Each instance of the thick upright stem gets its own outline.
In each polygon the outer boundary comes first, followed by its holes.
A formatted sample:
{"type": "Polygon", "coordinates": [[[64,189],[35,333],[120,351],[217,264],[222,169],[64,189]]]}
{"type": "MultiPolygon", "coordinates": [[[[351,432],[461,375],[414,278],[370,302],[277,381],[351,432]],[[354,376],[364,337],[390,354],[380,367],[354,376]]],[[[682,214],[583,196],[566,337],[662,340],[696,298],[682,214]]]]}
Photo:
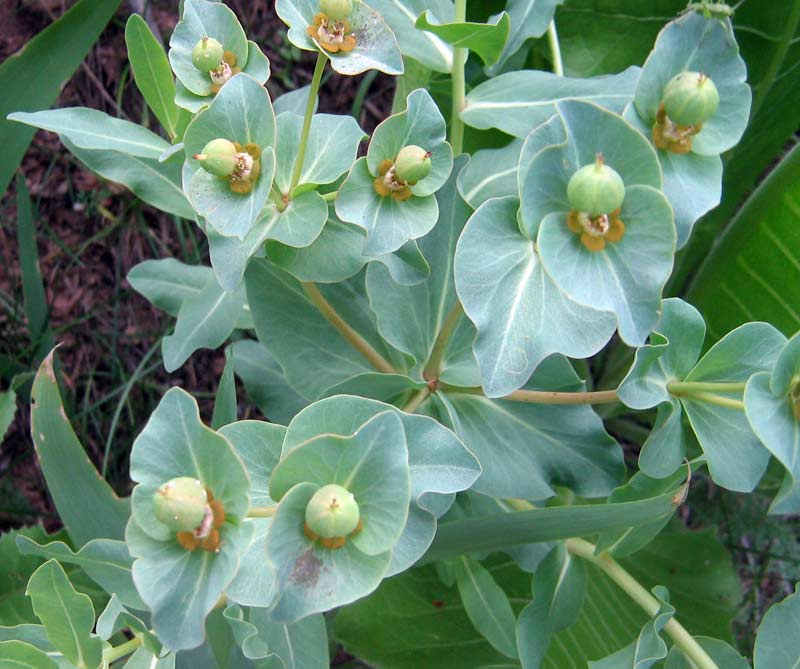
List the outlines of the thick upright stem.
{"type": "Polygon", "coordinates": [[[136,651],[142,644],[142,638],[137,636],[118,646],[105,649],[103,652],[103,661],[108,665],[136,651]]]}
{"type": "MultiPolygon", "coordinates": [[[[519,390],[498,399],[509,401],[546,404],[561,404],[574,405],[611,403],[619,401],[616,390],[580,392],[567,392],[519,390]]],[[[473,387],[463,387],[453,386],[442,382],[438,388],[447,393],[456,393],[483,396],[484,394],[481,388],[473,387]]]]}
{"type": "Polygon", "coordinates": [[[247,511],[246,517],[251,518],[270,518],[275,515],[278,507],[276,506],[270,506],[268,507],[252,507],[247,511]]]}
{"type": "MultiPolygon", "coordinates": [[[[604,553],[595,555],[596,546],[582,539],[574,538],[566,541],[567,548],[570,553],[590,562],[597,566],[619,586],[623,591],[651,617],[656,614],[660,606],[658,600],[628,572],[608,554],[604,553]]],[[[694,665],[698,669],[720,669],[716,663],[699,644],[694,638],[676,619],[672,617],[666,624],[663,629],[670,636],[674,643],[694,665]]]]}
{"type": "Polygon", "coordinates": [[[383,358],[361,335],[353,329],[325,298],[314,283],[302,283],[303,287],[308,297],[326,318],[352,346],[364,356],[376,370],[388,374],[393,374],[397,373],[390,363],[383,358]]]}
{"type": "Polygon", "coordinates": [[[291,183],[289,191],[286,195],[290,196],[298,184],[300,179],[305,158],[311,124],[324,69],[328,59],[320,52],[318,56],[310,87],[308,102],[306,107],[300,142],[292,176],[291,183]]]}
{"type": "Polygon", "coordinates": [[[553,72],[559,76],[564,76],[564,71],[562,57],[554,18],[550,23],[547,31],[549,48],[551,53],[553,72]]]}
{"type": "Polygon", "coordinates": [[[717,383],[713,382],[679,382],[675,381],[667,384],[667,390],[673,394],[688,394],[698,392],[735,393],[740,393],[744,391],[746,386],[746,382],[717,383]]]}
{"type": "MultiPolygon", "coordinates": [[[[463,149],[464,124],[459,116],[465,105],[466,94],[465,73],[465,66],[469,51],[465,48],[455,48],[453,55],[452,84],[452,108],[450,132],[450,141],[453,151],[456,156],[462,153],[463,149]]],[[[466,0],[455,0],[455,22],[460,23],[466,21],[466,0]]]]}
{"type": "Polygon", "coordinates": [[[424,378],[430,380],[437,378],[441,370],[441,363],[449,341],[464,312],[461,303],[457,300],[446,317],[439,332],[432,348],[430,357],[424,369],[423,374],[424,378]]]}

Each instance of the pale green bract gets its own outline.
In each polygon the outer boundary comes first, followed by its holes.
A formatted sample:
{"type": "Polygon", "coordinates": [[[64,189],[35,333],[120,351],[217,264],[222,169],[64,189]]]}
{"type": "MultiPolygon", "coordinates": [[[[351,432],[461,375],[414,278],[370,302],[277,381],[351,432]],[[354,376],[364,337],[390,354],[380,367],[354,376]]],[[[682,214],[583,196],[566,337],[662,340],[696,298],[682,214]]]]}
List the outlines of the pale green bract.
{"type": "MultiPolygon", "coordinates": [[[[793,25],[787,12],[786,34],[761,25],[756,5],[741,8],[743,20],[698,3],[662,28],[647,58],[660,19],[622,6],[597,10],[588,2],[509,0],[485,6],[463,0],[352,0],[320,4],[318,0],[278,0],[275,9],[289,29],[250,42],[232,7],[208,0],[183,0],[168,53],[138,14],[129,19],[125,35],[135,83],[151,112],[141,125],[87,108],[15,111],[9,120],[57,133],[66,148],[99,176],[125,185],[142,202],[197,225],[189,257],[144,260],[127,274],[131,288],[175,320],[111,399],[119,404],[104,456],[123,448],[130,432],[132,495],[121,500],[106,481],[125,487],[107,461],[98,477],[67,417],[52,355],[45,357],[32,386],[31,436],[64,531],[50,536],[40,527],[14,531],[0,539],[0,665],[36,669],[156,668],[324,669],[336,644],[368,665],[389,669],[485,667],[631,669],[747,669],[729,629],[743,595],[730,556],[713,530],[686,532],[680,511],[706,467],[715,485],[737,492],[777,489],[771,513],[800,512],[800,337],[758,321],[707,337],[702,314],[676,296],[696,266],[689,246],[670,285],[676,249],[686,245],[697,220],[722,200],[723,152],[730,182],[768,163],[753,145],[782,139],[760,126],[748,133],[740,153],[729,153],[746,131],[751,95],[735,35],[768,41],[768,53],[749,64],[758,107],[788,109],[773,91],[786,80],[793,25]],[[133,381],[153,370],[158,352],[170,373],[186,364],[198,350],[223,348],[202,360],[219,379],[214,395],[169,388],[145,421],[133,381]],[[670,127],[658,113],[669,81],[684,71],[710,76],[720,96],[703,110],[703,127],[670,127]],[[160,485],[176,480],[201,485],[188,509],[153,497],[160,485]],[[318,58],[309,85],[272,97],[295,78],[299,48],[318,58]],[[195,156],[222,139],[227,160],[210,175],[195,156]],[[611,198],[591,181],[593,163],[614,169],[611,198]],[[341,495],[351,495],[348,522],[330,521],[341,495]],[[353,91],[351,115],[316,113],[329,108],[353,91]],[[285,67],[272,82],[266,52],[279,54],[285,67]],[[259,158],[259,175],[248,185],[248,154],[259,158]],[[639,443],[638,467],[625,467],[628,456],[639,443]],[[346,87],[338,75],[365,75],[346,87]]],[[[797,592],[764,614],[754,650],[755,669],[784,669],[799,663],[797,592]]],[[[31,322],[47,320],[32,231],[36,218],[21,177],[17,202],[25,313],[31,322]]],[[[29,375],[23,370],[0,395],[0,433],[13,418],[29,375]]],[[[741,268],[790,319],[798,320],[784,289],[742,263],[741,268]]],[[[765,224],[755,227],[784,262],[794,261],[794,238],[765,224]]],[[[716,294],[747,316],[758,306],[721,286],[703,290],[707,306],[716,294]]],[[[688,123],[697,116],[682,113],[672,90],[665,108],[688,123]]],[[[92,11],[98,0],[80,0],[72,11],[92,11]]]]}

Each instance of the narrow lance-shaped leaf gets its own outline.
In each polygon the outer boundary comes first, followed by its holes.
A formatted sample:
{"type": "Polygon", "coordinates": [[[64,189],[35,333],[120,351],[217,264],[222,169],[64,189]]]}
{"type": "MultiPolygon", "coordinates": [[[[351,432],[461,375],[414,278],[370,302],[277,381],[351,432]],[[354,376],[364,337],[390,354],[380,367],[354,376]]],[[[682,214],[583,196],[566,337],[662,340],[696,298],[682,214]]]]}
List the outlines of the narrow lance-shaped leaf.
{"type": "Polygon", "coordinates": [[[498,15],[493,22],[485,24],[477,23],[458,23],[440,24],[429,20],[427,9],[417,19],[415,24],[417,28],[435,34],[453,47],[469,49],[479,55],[485,65],[493,65],[498,59],[509,37],[510,23],[509,15],[505,12],[498,15]]]}
{"type": "Polygon", "coordinates": [[[98,669],[102,659],[102,640],[92,635],[95,619],[95,613],[89,596],[76,592],[59,563],[54,560],[50,560],[41,566],[31,577],[28,584],[27,593],[31,598],[34,610],[44,625],[49,639],[68,661],[80,669],[98,669]]]}
{"type": "Polygon", "coordinates": [[[456,566],[456,581],[464,608],[473,625],[496,649],[511,658],[517,657],[517,653],[514,633],[515,617],[508,597],[489,572],[479,562],[462,556],[456,566]]]}
{"type": "Polygon", "coordinates": [[[142,17],[136,13],[129,17],[125,30],[125,38],[128,56],[137,86],[149,107],[172,139],[179,137],[182,127],[188,120],[188,114],[174,103],[175,85],[167,57],[162,46],[142,17]]]}
{"type": "Polygon", "coordinates": [[[42,363],[34,380],[32,391],[31,432],[50,495],[71,538],[78,546],[97,538],[122,539],[129,512],[128,502],[117,497],[113,490],[100,476],[78,440],[66,416],[56,380],[53,350],[42,363]],[[82,492],[78,495],[74,494],[76,489],[82,492]]]}

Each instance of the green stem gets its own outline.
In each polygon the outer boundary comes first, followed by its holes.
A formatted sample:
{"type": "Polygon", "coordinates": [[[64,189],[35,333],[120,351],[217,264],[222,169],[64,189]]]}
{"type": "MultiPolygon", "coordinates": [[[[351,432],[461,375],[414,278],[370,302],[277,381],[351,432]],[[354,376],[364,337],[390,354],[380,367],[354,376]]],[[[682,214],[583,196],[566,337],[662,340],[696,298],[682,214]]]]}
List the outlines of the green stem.
{"type": "Polygon", "coordinates": [[[353,329],[325,298],[314,283],[302,283],[304,290],[311,301],[344,338],[349,343],[367,359],[374,368],[383,373],[390,374],[397,373],[390,363],[384,358],[357,332],[353,329]]]}
{"type": "Polygon", "coordinates": [[[433,345],[429,359],[423,371],[423,378],[430,380],[438,378],[441,368],[441,363],[449,341],[464,312],[460,302],[457,299],[444,321],[433,345]]]}
{"type": "Polygon", "coordinates": [[[328,193],[322,194],[323,199],[327,202],[330,202],[335,200],[338,195],[338,191],[333,191],[328,193]]]}
{"type": "Polygon", "coordinates": [[[402,408],[403,411],[407,413],[415,413],[416,411],[426,399],[430,396],[430,392],[428,388],[423,388],[416,392],[402,408]]]}
{"type": "MultiPolygon", "coordinates": [[[[637,604],[651,617],[657,613],[660,607],[658,600],[628,572],[611,557],[606,553],[595,555],[596,546],[582,539],[574,538],[565,541],[569,552],[597,566],[608,576],[637,604]]],[[[720,669],[716,663],[699,644],[695,639],[675,618],[671,618],[663,628],[675,644],[694,665],[698,669],[720,669]]]]}
{"type": "Polygon", "coordinates": [[[132,653],[142,645],[142,638],[137,636],[118,646],[106,649],[103,650],[103,662],[109,665],[114,662],[132,653]]]}
{"type": "Polygon", "coordinates": [[[299,146],[288,195],[291,196],[299,182],[307,148],[309,135],[311,124],[324,69],[328,59],[320,52],[318,56],[310,87],[308,100],[306,108],[299,146]]]}
{"type": "Polygon", "coordinates": [[[563,76],[564,74],[563,62],[554,18],[550,23],[547,32],[549,48],[551,53],[552,64],[554,73],[559,76],[563,76]]]}
{"type": "MultiPolygon", "coordinates": [[[[530,403],[572,405],[595,404],[611,403],[619,401],[616,390],[580,392],[562,392],[519,390],[498,399],[509,401],[523,402],[530,403]]],[[[447,393],[468,394],[482,396],[485,395],[480,387],[460,387],[440,382],[439,388],[447,393]]]]}
{"type": "Polygon", "coordinates": [[[783,33],[765,74],[760,81],[751,109],[750,119],[754,119],[761,108],[779,73],[791,45],[800,20],[800,0],[794,0],[785,20],[783,33]]]}
{"type": "MultiPolygon", "coordinates": [[[[450,136],[450,142],[455,156],[462,154],[463,148],[464,124],[459,115],[464,108],[466,98],[465,67],[469,51],[465,48],[455,48],[453,52],[452,87],[452,106],[450,136]]],[[[466,19],[466,0],[455,0],[455,23],[463,23],[466,19]]]]}
{"type": "Polygon", "coordinates": [[[667,383],[667,389],[670,393],[678,395],[681,394],[691,394],[697,392],[739,393],[743,392],[746,386],[746,382],[727,383],[701,382],[679,382],[676,381],[667,383]]]}
{"type": "Polygon", "coordinates": [[[707,392],[689,392],[685,393],[672,393],[677,396],[685,398],[736,410],[741,411],[745,411],[745,406],[743,401],[707,392]]]}
{"type": "Polygon", "coordinates": [[[270,506],[268,507],[252,507],[247,511],[246,517],[251,518],[271,518],[276,513],[278,506],[270,506]]]}

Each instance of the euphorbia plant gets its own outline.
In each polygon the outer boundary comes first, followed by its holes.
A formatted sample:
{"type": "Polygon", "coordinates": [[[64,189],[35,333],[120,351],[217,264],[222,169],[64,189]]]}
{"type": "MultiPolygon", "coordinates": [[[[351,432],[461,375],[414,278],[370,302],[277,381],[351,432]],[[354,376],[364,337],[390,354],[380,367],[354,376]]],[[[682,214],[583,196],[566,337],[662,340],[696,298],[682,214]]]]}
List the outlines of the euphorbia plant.
{"type": "MultiPolygon", "coordinates": [[[[750,92],[727,14],[702,4],[665,25],[646,64],[608,78],[564,78],[551,3],[532,3],[524,34],[547,36],[555,71],[498,71],[521,46],[506,12],[484,23],[466,21],[466,0],[436,2],[421,15],[412,1],[278,0],[276,8],[295,47],[317,53],[311,86],[272,100],[266,90],[269,64],[224,4],[186,0],[167,55],[148,43],[161,77],[138,82],[148,103],[170,119],[190,110],[193,118],[167,140],[141,127],[82,108],[15,114],[12,119],[58,132],[79,158],[93,165],[99,155],[114,163],[114,177],[155,206],[191,217],[208,240],[210,266],[189,266],[170,258],[141,263],[128,277],[134,288],[178,320],[163,347],[166,367],[179,368],[195,350],[231,343],[211,427],[203,424],[194,398],[179,388],[167,392],[132,446],[130,503],[119,500],[81,464],[66,475],[85,478],[87,501],[75,505],[59,471],[44,469],[77,554],[63,543],[20,542],[25,551],[80,566],[112,596],[100,618],[55,560],[32,575],[28,589],[42,626],[2,629],[0,651],[23,667],[97,667],[127,660],[127,666],[328,666],[328,634],[380,666],[405,666],[392,655],[390,628],[368,614],[373,603],[392,601],[406,615],[440,624],[454,605],[478,638],[464,655],[437,632],[420,642],[427,666],[567,666],[602,668],[741,669],[749,664],[726,641],[693,635],[670,600],[669,577],[649,590],[618,562],[655,543],[685,499],[693,473],[704,468],[718,486],[753,492],[773,455],[786,471],[773,511],[799,512],[800,346],[766,323],[747,323],[703,351],[706,327],[699,312],[678,298],[662,299],[677,248],[686,243],[695,220],[720,201],[721,154],[740,139],[749,113],[750,92]],[[365,135],[352,118],[315,113],[326,65],[345,77],[372,69],[401,76],[407,64],[450,75],[452,99],[444,104],[405,74],[390,116],[374,130],[363,157],[356,158],[365,135]],[[586,611],[607,605],[596,589],[610,578],[637,610],[610,634],[599,617],[594,623],[608,642],[601,652],[567,634],[586,611]],[[657,409],[652,429],[628,478],[619,443],[607,432],[601,415],[657,409]],[[617,388],[592,389],[585,360],[611,345],[636,350],[629,371],[617,388]],[[236,420],[233,370],[269,420],[236,420]],[[486,68],[468,95],[464,69],[471,50],[486,68]],[[465,125],[472,145],[488,145],[503,130],[503,144],[465,154],[465,125]],[[458,602],[411,596],[421,584],[458,602]],[[522,596],[497,574],[527,578],[522,596]],[[427,649],[435,637],[446,652],[427,649]]],[[[80,449],[64,418],[50,356],[34,383],[33,436],[46,465],[48,448],[80,449]]],[[[766,616],[755,651],[756,669],[782,669],[800,656],[797,639],[781,638],[780,627],[800,614],[800,598],[794,594],[766,616]]]]}

